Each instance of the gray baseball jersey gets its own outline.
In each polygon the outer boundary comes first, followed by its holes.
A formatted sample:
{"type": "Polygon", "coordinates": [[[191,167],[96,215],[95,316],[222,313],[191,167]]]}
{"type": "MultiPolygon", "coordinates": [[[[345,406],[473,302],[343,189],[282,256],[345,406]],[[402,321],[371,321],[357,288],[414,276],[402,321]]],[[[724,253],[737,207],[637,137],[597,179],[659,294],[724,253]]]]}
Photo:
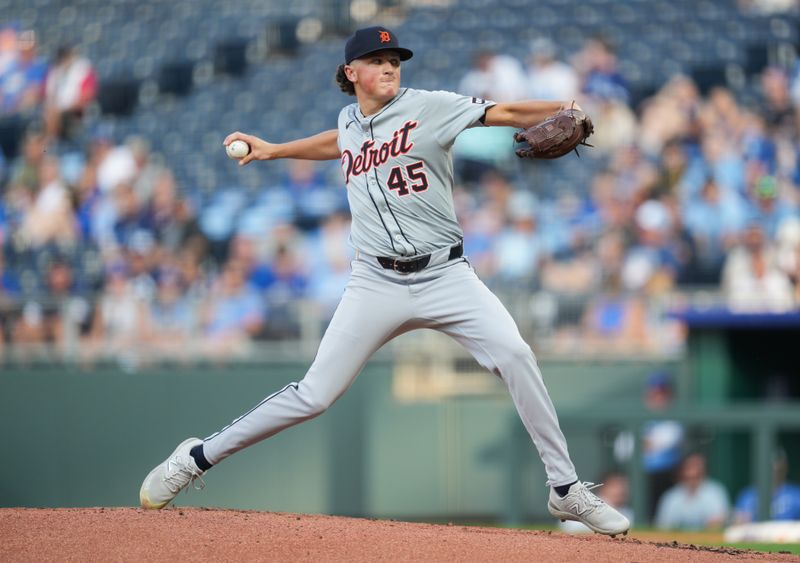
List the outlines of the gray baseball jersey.
{"type": "Polygon", "coordinates": [[[458,242],[463,235],[456,218],[452,198],[453,174],[452,146],[458,134],[468,128],[482,124],[480,120],[493,102],[443,91],[428,91],[402,88],[394,99],[375,115],[365,117],[356,102],[344,108],[338,118],[338,143],[342,154],[341,163],[352,215],[351,242],[356,249],[374,256],[407,257],[423,255],[458,242]]]}

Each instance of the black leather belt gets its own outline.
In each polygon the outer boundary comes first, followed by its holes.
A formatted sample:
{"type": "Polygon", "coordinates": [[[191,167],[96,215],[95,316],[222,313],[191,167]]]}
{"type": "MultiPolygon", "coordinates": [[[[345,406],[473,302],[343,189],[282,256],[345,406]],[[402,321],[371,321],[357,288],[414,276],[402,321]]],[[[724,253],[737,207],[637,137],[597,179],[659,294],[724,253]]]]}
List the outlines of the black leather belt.
{"type": "MultiPolygon", "coordinates": [[[[413,259],[406,260],[387,257],[377,257],[378,261],[383,268],[392,270],[404,274],[417,272],[425,268],[430,263],[431,255],[427,254],[413,259]]],[[[448,260],[452,260],[463,256],[463,241],[462,241],[451,247],[448,260]]]]}

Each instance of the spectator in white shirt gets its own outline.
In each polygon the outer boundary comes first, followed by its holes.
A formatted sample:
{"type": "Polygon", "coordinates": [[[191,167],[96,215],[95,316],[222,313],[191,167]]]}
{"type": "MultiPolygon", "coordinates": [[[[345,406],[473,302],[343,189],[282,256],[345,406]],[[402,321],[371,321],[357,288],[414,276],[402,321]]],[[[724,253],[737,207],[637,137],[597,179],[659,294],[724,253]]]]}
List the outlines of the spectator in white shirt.
{"type": "Polygon", "coordinates": [[[489,51],[481,51],[474,56],[473,66],[462,79],[459,85],[458,90],[461,94],[499,102],[511,102],[526,99],[526,82],[524,70],[520,62],[508,55],[499,55],[489,51]]]}
{"type": "Polygon", "coordinates": [[[554,44],[548,38],[538,38],[531,43],[530,56],[527,68],[527,96],[533,99],[552,100],[571,100],[577,97],[579,89],[579,78],[574,68],[556,58],[556,52],[554,44]]]}
{"type": "Polygon", "coordinates": [[[655,525],[660,529],[704,530],[719,528],[726,522],[730,508],[728,494],[721,484],[707,477],[705,456],[695,453],[684,458],[679,470],[677,483],[663,494],[658,504],[655,525]]]}
{"type": "Polygon", "coordinates": [[[736,248],[728,255],[723,270],[723,288],[727,303],[731,310],[743,312],[784,312],[795,308],[794,292],[789,276],[777,266],[775,248],[766,241],[762,227],[757,223],[751,223],[744,234],[742,245],[736,248]]]}
{"type": "Polygon", "coordinates": [[[57,138],[70,139],[74,137],[82,121],[83,115],[88,105],[95,99],[97,92],[97,79],[95,71],[89,60],[79,55],[72,46],[63,46],[58,49],[55,65],[48,74],[45,85],[45,130],[49,138],[57,138]]]}

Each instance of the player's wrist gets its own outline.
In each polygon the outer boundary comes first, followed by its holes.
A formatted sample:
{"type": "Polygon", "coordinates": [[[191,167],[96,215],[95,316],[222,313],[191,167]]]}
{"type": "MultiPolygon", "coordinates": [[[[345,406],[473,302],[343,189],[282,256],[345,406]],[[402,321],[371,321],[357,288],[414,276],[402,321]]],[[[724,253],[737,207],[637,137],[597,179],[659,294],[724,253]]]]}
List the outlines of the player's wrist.
{"type": "Polygon", "coordinates": [[[269,143],[264,148],[261,158],[263,160],[271,160],[291,157],[290,151],[287,148],[288,143],[276,144],[269,143]]]}

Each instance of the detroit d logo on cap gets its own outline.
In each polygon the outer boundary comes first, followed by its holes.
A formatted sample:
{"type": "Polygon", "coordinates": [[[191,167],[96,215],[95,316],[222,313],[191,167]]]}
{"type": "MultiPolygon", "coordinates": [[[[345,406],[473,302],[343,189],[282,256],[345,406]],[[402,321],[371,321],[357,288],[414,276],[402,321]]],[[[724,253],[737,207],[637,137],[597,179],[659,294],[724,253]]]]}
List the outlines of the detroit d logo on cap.
{"type": "Polygon", "coordinates": [[[381,43],[387,43],[391,42],[391,37],[388,31],[380,31],[379,34],[379,38],[381,43]]]}

